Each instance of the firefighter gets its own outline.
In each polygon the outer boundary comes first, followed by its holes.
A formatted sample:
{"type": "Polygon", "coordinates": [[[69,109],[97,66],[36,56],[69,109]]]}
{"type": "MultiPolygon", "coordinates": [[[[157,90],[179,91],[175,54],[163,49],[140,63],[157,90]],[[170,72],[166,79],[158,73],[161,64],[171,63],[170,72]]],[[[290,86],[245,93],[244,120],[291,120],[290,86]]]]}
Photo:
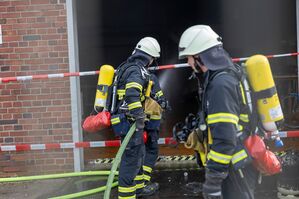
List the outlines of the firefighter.
{"type": "Polygon", "coordinates": [[[150,99],[147,99],[145,108],[145,112],[147,117],[145,124],[145,130],[148,136],[147,140],[145,143],[145,155],[143,165],[139,173],[136,177],[136,183],[139,188],[144,187],[141,189],[137,189],[137,196],[149,196],[155,193],[159,188],[159,184],[156,182],[151,182],[152,172],[158,157],[159,148],[158,146],[159,132],[161,121],[162,115],[162,111],[169,110],[171,109],[167,100],[163,92],[160,87],[158,78],[152,73],[150,78],[153,82],[153,86],[151,90],[150,99]]]}
{"type": "Polygon", "coordinates": [[[144,148],[143,135],[145,123],[145,116],[143,106],[143,102],[145,98],[145,91],[149,83],[150,75],[145,68],[152,64],[154,60],[160,57],[160,46],[156,39],[149,37],[145,37],[138,42],[131,56],[117,68],[116,76],[117,80],[117,98],[115,106],[115,111],[112,113],[111,120],[112,127],[116,135],[120,136],[122,140],[123,140],[132,124],[136,121],[136,129],[125,150],[120,163],[119,173],[118,199],[132,199],[136,198],[136,185],[135,178],[139,171],[142,165],[144,153],[144,148]]]}
{"type": "Polygon", "coordinates": [[[195,25],[185,30],[180,39],[179,44],[179,59],[187,58],[189,64],[196,73],[204,76],[204,80],[202,102],[202,106],[204,121],[207,127],[206,132],[208,139],[208,146],[207,163],[205,171],[205,181],[203,185],[203,195],[205,199],[254,199],[254,187],[258,174],[253,167],[249,156],[244,149],[242,142],[243,137],[247,135],[248,116],[246,113],[246,101],[242,87],[238,78],[240,74],[228,53],[224,50],[221,38],[208,25],[195,25]]]}

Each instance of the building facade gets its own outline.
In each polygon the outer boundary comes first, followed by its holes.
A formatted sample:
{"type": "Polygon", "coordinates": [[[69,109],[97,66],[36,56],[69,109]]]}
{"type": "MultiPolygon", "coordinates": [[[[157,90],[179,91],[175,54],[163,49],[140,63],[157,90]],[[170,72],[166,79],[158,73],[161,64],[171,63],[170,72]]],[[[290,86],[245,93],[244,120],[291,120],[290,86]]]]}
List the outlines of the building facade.
{"type": "MultiPolygon", "coordinates": [[[[69,59],[68,44],[66,0],[24,0],[20,1],[8,0],[2,0],[0,3],[0,23],[2,30],[2,44],[0,44],[0,77],[9,77],[69,72],[69,59]]],[[[0,83],[0,145],[34,144],[72,142],[71,94],[69,78],[58,78],[60,79],[37,80],[18,82],[0,83]]],[[[0,176],[7,176],[50,173],[73,171],[74,167],[73,149],[56,149],[54,150],[20,151],[14,152],[1,152],[0,157],[0,176]]]]}

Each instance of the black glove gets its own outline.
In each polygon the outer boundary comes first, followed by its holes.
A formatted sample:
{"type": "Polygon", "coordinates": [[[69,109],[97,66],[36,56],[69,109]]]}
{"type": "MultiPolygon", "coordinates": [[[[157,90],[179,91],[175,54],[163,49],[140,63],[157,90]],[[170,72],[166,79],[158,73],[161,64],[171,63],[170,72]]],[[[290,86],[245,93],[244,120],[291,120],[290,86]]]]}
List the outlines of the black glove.
{"type": "Polygon", "coordinates": [[[136,131],[138,131],[142,130],[142,132],[145,126],[145,123],[144,118],[139,118],[137,119],[136,120],[136,131]]]}
{"type": "Polygon", "coordinates": [[[165,99],[161,99],[159,100],[158,101],[159,106],[160,105],[163,110],[171,111],[172,110],[171,106],[170,106],[168,101],[165,99]]]}
{"type": "Polygon", "coordinates": [[[132,116],[134,119],[136,123],[136,131],[140,131],[141,130],[142,132],[145,126],[145,117],[144,113],[139,113],[141,114],[133,115],[132,116]]]}
{"type": "Polygon", "coordinates": [[[203,185],[203,193],[204,199],[221,199],[222,197],[221,190],[222,192],[221,188],[223,180],[227,177],[228,173],[226,172],[220,172],[212,171],[208,169],[206,169],[205,178],[205,182],[203,185]]]}

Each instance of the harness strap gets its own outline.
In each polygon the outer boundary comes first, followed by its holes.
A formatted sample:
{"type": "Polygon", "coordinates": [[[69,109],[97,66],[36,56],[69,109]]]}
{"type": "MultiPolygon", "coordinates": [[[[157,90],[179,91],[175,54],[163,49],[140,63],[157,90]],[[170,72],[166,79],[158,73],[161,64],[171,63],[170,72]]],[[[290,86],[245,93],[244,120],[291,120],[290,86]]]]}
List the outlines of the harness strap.
{"type": "Polygon", "coordinates": [[[262,90],[257,92],[253,92],[254,98],[257,99],[271,98],[273,95],[277,93],[276,87],[275,86],[264,90],[262,90]]]}

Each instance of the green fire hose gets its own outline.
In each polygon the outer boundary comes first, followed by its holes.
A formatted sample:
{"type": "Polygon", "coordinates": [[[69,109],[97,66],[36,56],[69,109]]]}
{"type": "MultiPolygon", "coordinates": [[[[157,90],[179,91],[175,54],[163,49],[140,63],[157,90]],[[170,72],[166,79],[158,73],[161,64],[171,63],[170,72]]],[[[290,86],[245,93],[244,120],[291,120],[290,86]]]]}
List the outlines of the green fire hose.
{"type": "MultiPolygon", "coordinates": [[[[101,192],[105,190],[107,186],[103,186],[98,188],[92,189],[85,191],[80,192],[67,195],[60,196],[56,197],[48,198],[51,199],[67,199],[80,198],[84,196],[95,194],[99,192],[101,192]]],[[[118,185],[118,182],[113,182],[110,186],[110,187],[114,187],[118,185]]]]}
{"type": "Polygon", "coordinates": [[[35,180],[40,180],[53,179],[60,178],[75,177],[86,176],[105,175],[109,175],[110,173],[110,171],[87,171],[85,172],[78,172],[70,173],[56,174],[44,175],[32,176],[18,177],[0,178],[0,183],[9,182],[30,181],[35,180]]]}
{"type": "MultiPolygon", "coordinates": [[[[88,171],[84,172],[80,172],[68,173],[58,174],[42,175],[34,176],[16,177],[4,178],[0,178],[0,183],[18,182],[23,181],[42,180],[52,179],[63,178],[71,177],[90,176],[102,176],[109,175],[111,171],[88,171]]],[[[72,194],[65,195],[51,198],[52,199],[66,199],[77,198],[89,195],[99,193],[97,192],[102,192],[106,189],[106,185],[98,188],[80,192],[72,194]]],[[[112,187],[118,186],[118,182],[113,182],[111,186],[112,187]]],[[[118,175],[118,172],[115,172],[115,175],[118,175]]]]}
{"type": "Polygon", "coordinates": [[[78,172],[70,173],[56,174],[44,175],[32,176],[18,177],[4,178],[0,178],[0,183],[9,182],[30,181],[34,180],[38,180],[55,179],[60,178],[75,177],[84,176],[105,175],[109,175],[106,185],[98,188],[80,192],[66,195],[63,196],[53,197],[49,199],[68,199],[77,198],[93,194],[100,192],[105,191],[104,195],[104,199],[109,199],[110,197],[111,188],[117,186],[119,182],[113,182],[115,175],[118,175],[118,171],[116,171],[121,160],[122,155],[130,139],[135,131],[136,127],[136,126],[135,122],[131,127],[128,133],[122,143],[117,153],[113,163],[110,171],[94,171],[78,172]]]}
{"type": "Polygon", "coordinates": [[[109,176],[107,181],[106,188],[104,195],[104,199],[110,199],[110,194],[112,186],[112,183],[115,175],[117,171],[116,171],[119,164],[121,160],[122,154],[123,154],[126,147],[128,143],[136,129],[136,123],[134,123],[131,127],[129,131],[125,137],[125,138],[122,143],[117,153],[111,168],[109,176]]]}

